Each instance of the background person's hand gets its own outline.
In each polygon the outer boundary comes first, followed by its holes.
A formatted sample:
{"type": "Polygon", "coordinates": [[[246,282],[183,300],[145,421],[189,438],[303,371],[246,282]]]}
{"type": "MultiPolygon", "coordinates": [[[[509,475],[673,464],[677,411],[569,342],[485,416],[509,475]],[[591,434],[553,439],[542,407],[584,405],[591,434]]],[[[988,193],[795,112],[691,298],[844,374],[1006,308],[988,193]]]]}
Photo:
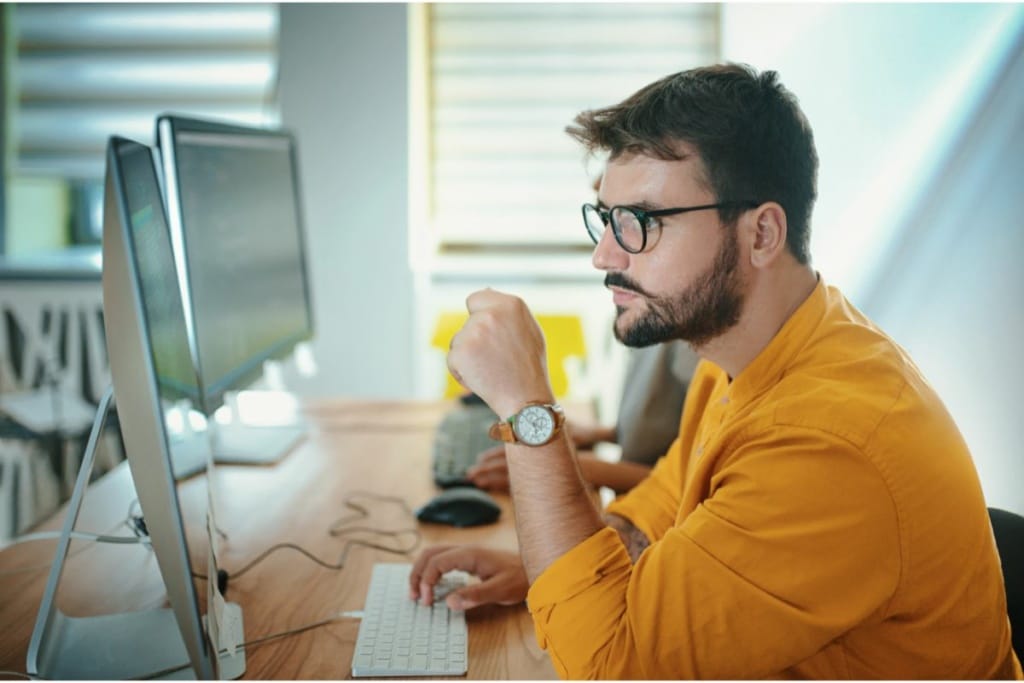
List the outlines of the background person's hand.
{"type": "Polygon", "coordinates": [[[617,435],[615,427],[608,427],[593,423],[584,423],[572,421],[567,421],[566,428],[578,450],[590,450],[600,443],[617,443],[617,435]]]}
{"type": "Polygon", "coordinates": [[[472,546],[436,546],[424,550],[415,562],[410,573],[410,598],[426,605],[433,603],[433,588],[447,571],[462,570],[479,578],[481,582],[471,584],[450,593],[445,599],[449,609],[466,610],[480,605],[491,604],[513,605],[524,602],[530,585],[518,553],[488,549],[472,546]]]}
{"type": "Polygon", "coordinates": [[[499,445],[480,453],[475,464],[466,471],[466,477],[471,483],[479,488],[487,490],[506,491],[510,490],[509,475],[504,445],[499,445]]]}

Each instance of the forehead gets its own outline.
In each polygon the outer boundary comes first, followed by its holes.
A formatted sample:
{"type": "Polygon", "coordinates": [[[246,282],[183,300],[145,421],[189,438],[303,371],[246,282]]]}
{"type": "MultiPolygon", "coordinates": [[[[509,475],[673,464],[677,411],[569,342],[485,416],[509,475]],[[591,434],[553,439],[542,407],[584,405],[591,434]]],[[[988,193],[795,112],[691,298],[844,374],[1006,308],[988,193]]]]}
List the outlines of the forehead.
{"type": "Polygon", "coordinates": [[[664,160],[641,154],[625,154],[608,161],[600,184],[599,199],[606,205],[647,203],[664,206],[674,206],[710,198],[710,193],[703,179],[703,169],[699,157],[692,153],[680,160],[664,160]]]}

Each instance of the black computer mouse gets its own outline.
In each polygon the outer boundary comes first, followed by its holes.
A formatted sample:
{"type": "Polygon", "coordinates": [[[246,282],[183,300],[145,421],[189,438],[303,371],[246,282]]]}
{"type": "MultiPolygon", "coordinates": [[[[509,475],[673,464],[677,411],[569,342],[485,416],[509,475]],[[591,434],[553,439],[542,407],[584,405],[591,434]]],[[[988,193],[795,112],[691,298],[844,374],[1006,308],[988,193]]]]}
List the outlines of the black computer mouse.
{"type": "Polygon", "coordinates": [[[416,515],[420,521],[443,524],[459,527],[467,527],[493,523],[499,518],[501,510],[497,502],[487,493],[477,488],[466,486],[459,486],[446,489],[417,510],[416,515]]]}

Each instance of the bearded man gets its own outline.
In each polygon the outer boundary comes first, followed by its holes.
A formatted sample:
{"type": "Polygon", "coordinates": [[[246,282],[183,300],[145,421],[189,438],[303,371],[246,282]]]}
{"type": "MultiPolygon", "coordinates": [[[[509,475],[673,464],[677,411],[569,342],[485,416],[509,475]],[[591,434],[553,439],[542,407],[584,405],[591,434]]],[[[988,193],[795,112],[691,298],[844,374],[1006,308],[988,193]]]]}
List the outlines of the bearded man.
{"type": "Polygon", "coordinates": [[[520,554],[462,547],[429,548],[417,559],[410,577],[410,597],[429,603],[435,583],[446,570],[464,569],[482,580],[446,597],[450,607],[464,610],[483,603],[528,603],[539,640],[563,678],[1021,678],[1021,667],[1013,653],[1002,576],[982,491],[968,448],[942,402],[906,354],[811,267],[808,247],[818,161],[808,120],[775,74],[733,64],[676,73],[644,88],[620,104],[580,115],[568,132],[592,151],[609,152],[596,203],[583,206],[584,224],[596,245],[593,257],[616,306],[615,336],[631,347],[682,338],[702,357],[683,408],[678,438],[646,479],[601,514],[587,493],[547,377],[543,335],[523,301],[487,288],[468,296],[469,319],[453,340],[447,363],[455,377],[505,419],[492,430],[505,441],[520,554]]]}

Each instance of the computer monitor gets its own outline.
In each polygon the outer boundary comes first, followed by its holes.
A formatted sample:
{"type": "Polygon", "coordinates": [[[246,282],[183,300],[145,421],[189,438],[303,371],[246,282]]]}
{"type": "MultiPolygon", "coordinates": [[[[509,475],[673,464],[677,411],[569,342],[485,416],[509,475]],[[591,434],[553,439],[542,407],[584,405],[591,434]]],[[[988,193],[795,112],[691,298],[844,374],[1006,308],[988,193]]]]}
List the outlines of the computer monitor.
{"type": "Polygon", "coordinates": [[[265,361],[287,357],[299,343],[313,338],[313,317],[306,261],[295,139],[289,132],[194,119],[182,116],[164,115],[158,118],[157,129],[169,217],[178,255],[187,316],[201,391],[201,409],[209,416],[223,403],[225,392],[244,389],[261,375],[265,361]]]}
{"type": "MultiPolygon", "coordinates": [[[[110,399],[106,395],[90,438],[29,649],[28,671],[46,678],[78,678],[103,679],[147,677],[189,667],[198,678],[211,678],[217,671],[203,624],[167,438],[161,392],[190,396],[196,392],[195,373],[187,356],[187,341],[182,339],[183,315],[164,209],[151,148],[116,136],[108,142],[103,237],[103,299],[107,345],[120,425],[134,485],[170,607],[94,617],[67,617],[56,608],[56,594],[68,548],[68,541],[88,482],[96,444],[110,399]],[[184,341],[186,355],[179,352],[184,341]]],[[[204,497],[203,510],[189,510],[191,518],[205,520],[208,511],[204,497]]]]}

